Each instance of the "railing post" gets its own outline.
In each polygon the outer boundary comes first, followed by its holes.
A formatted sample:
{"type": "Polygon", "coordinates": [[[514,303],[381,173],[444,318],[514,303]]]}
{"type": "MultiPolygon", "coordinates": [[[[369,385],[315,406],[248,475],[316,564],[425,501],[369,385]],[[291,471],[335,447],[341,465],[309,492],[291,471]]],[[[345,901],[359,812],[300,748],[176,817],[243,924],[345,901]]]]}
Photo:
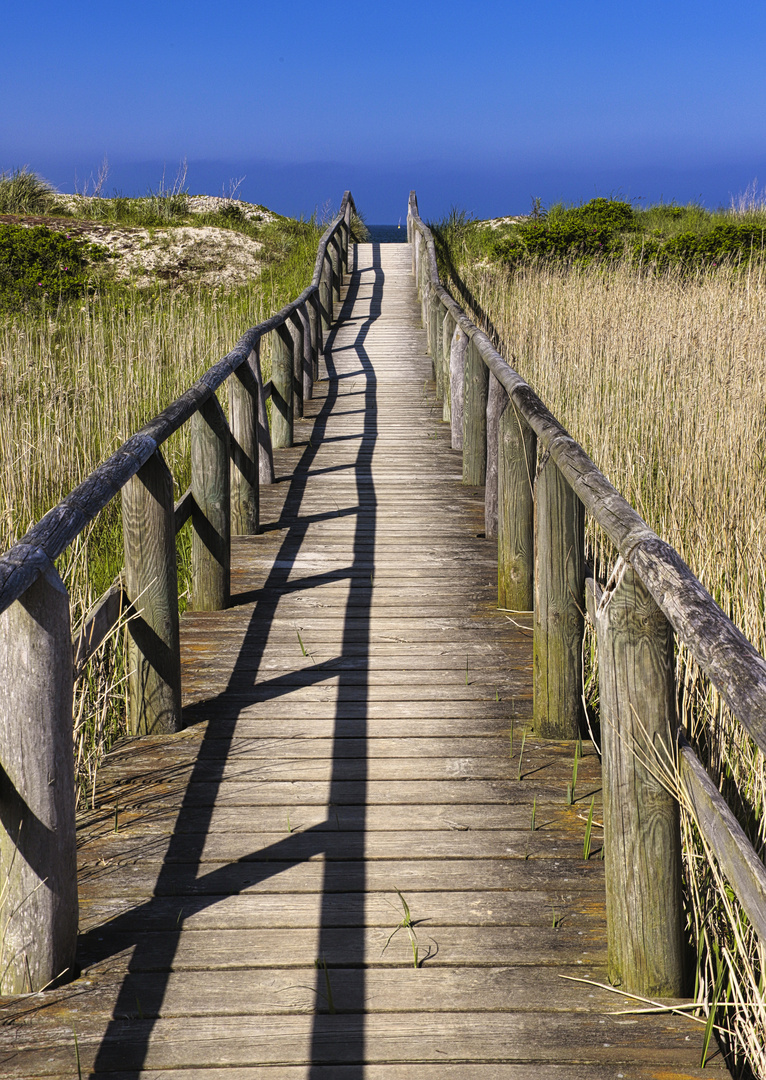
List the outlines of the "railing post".
{"type": "Polygon", "coordinates": [[[535,489],[535,587],[534,620],[534,718],[536,733],[545,738],[574,739],[579,735],[581,714],[581,650],[584,627],[584,512],[582,504],[563,477],[552,459],[546,454],[538,467],[535,489]]]}
{"type": "Polygon", "coordinates": [[[480,485],[484,484],[486,476],[487,442],[486,418],[489,371],[472,340],[468,344],[465,356],[463,419],[463,484],[480,485]]]}
{"type": "Polygon", "coordinates": [[[288,325],[288,329],[292,340],[293,380],[293,402],[294,418],[303,418],[303,395],[304,387],[303,374],[304,352],[304,341],[303,324],[297,311],[293,311],[288,325]]]}
{"type": "Polygon", "coordinates": [[[329,332],[332,323],[333,313],[332,284],[332,268],[328,244],[325,250],[320,276],[319,289],[321,321],[323,331],[329,332]]]}
{"type": "MultiPolygon", "coordinates": [[[[313,381],[317,381],[319,377],[319,359],[323,352],[323,335],[322,326],[320,293],[318,289],[310,295],[308,303],[308,314],[311,333],[313,381]]],[[[312,397],[313,395],[313,384],[312,386],[312,397]]]]}
{"type": "Polygon", "coordinates": [[[451,344],[454,326],[454,320],[449,310],[445,309],[442,330],[442,361],[444,390],[442,418],[444,422],[451,423],[451,400],[450,367],[451,344]]]}
{"type": "Polygon", "coordinates": [[[307,302],[298,309],[297,315],[300,321],[302,332],[302,393],[303,403],[313,397],[314,371],[314,357],[313,334],[310,317],[311,303],[307,302]]]}
{"type": "Polygon", "coordinates": [[[271,434],[273,448],[291,447],[293,443],[294,409],[293,340],[288,328],[283,322],[272,334],[272,399],[271,434]]]}
{"type": "Polygon", "coordinates": [[[275,480],[272,445],[260,358],[262,338],[258,338],[248,359],[248,363],[256,380],[258,388],[257,407],[258,473],[259,483],[265,485],[271,485],[275,480]]]}
{"type": "Polygon", "coordinates": [[[681,849],[678,803],[658,779],[674,759],[676,721],[673,637],[669,624],[634,571],[620,559],[596,611],[602,739],[609,982],[641,995],[677,997],[684,993],[682,916],[681,849]]]}
{"type": "Polygon", "coordinates": [[[430,328],[431,352],[433,363],[437,399],[441,400],[443,396],[443,372],[441,364],[441,328],[443,303],[434,288],[431,299],[429,324],[430,328]]]}
{"type": "Polygon", "coordinates": [[[154,734],[175,732],[182,728],[179,629],[173,485],[172,475],[158,449],[122,490],[122,507],[126,587],[127,595],[138,614],[128,621],[128,688],[130,729],[133,734],[154,734]]]}
{"type": "Polygon", "coordinates": [[[197,610],[219,610],[227,607],[230,600],[230,434],[224,413],[216,397],[212,395],[191,418],[192,493],[196,504],[193,516],[192,569],[192,609],[197,610]]]}
{"type": "Polygon", "coordinates": [[[74,967],[78,919],[72,715],[73,673],[69,599],[55,568],[50,563],[46,572],[0,616],[0,760],[3,766],[0,775],[0,872],[2,883],[0,894],[0,994],[11,995],[40,991],[74,967]]]}
{"type": "Polygon", "coordinates": [[[509,403],[508,394],[494,374],[490,370],[486,417],[487,447],[487,456],[485,490],[485,538],[495,538],[498,534],[498,470],[500,417],[507,408],[509,403]]]}
{"type": "Polygon", "coordinates": [[[536,436],[510,402],[498,419],[498,608],[517,611],[532,611],[534,606],[534,489],[536,466],[536,436]]]}
{"type": "Polygon", "coordinates": [[[231,426],[232,452],[230,474],[231,500],[231,531],[233,535],[251,535],[259,532],[259,451],[258,436],[259,386],[247,360],[239,366],[228,380],[231,426]]]}
{"type": "Polygon", "coordinates": [[[340,301],[342,270],[341,264],[340,245],[338,238],[338,232],[337,230],[330,239],[331,259],[331,283],[332,287],[331,294],[332,298],[336,301],[340,301]]]}
{"type": "Polygon", "coordinates": [[[451,411],[451,449],[463,450],[463,427],[465,376],[465,361],[468,344],[468,337],[460,326],[456,324],[450,346],[450,389],[451,411]]]}

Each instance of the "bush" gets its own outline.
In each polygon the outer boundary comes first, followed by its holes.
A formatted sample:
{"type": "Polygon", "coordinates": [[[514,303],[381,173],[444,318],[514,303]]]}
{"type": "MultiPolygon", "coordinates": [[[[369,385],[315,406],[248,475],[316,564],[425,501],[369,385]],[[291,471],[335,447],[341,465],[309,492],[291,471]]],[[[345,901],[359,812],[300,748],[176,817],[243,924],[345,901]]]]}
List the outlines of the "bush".
{"type": "Polygon", "coordinates": [[[0,310],[12,310],[24,307],[37,307],[45,303],[71,299],[91,288],[90,264],[107,259],[106,252],[92,244],[75,239],[41,226],[30,228],[14,225],[0,225],[0,310]]]}

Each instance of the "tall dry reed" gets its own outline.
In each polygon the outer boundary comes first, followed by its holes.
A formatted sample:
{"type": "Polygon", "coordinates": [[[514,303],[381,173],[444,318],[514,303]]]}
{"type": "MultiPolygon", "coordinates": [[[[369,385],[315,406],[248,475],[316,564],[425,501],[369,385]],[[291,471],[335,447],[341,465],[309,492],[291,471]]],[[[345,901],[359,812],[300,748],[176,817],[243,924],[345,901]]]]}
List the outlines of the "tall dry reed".
{"type": "MultiPolygon", "coordinates": [[[[458,272],[473,299],[475,319],[497,340],[502,351],[608,477],[653,528],[676,548],[720,605],[763,654],[766,643],[766,267],[756,263],[745,272],[726,267],[698,275],[641,273],[629,267],[568,269],[537,265],[512,272],[491,265],[462,267],[458,272]]],[[[766,1077],[766,1017],[763,952],[685,811],[683,825],[687,865],[689,929],[698,949],[695,993],[711,1005],[719,984],[718,1019],[733,1057],[766,1077]]],[[[766,846],[766,774],[763,756],[745,735],[682,647],[677,660],[682,713],[700,752],[763,857],[766,846]]],[[[602,575],[607,572],[614,553],[591,523],[587,542],[602,575]]]]}
{"type": "MultiPolygon", "coordinates": [[[[120,289],[42,314],[15,313],[0,320],[0,551],[6,550],[134,432],[189,387],[204,371],[229,351],[244,332],[300,293],[311,277],[319,232],[305,227],[306,236],[297,253],[293,243],[254,282],[226,291],[202,289],[194,293],[172,290],[149,295],[120,289]]],[[[126,672],[119,630],[99,652],[74,687],[75,749],[79,804],[83,805],[94,790],[98,764],[114,739],[124,733],[126,672]]],[[[77,625],[119,572],[122,562],[120,498],[113,501],[58,560],[58,568],[70,594],[73,627],[77,625]]],[[[188,485],[190,476],[188,424],[162,447],[180,495],[188,485]]],[[[188,578],[189,528],[178,540],[181,603],[188,578]]],[[[264,349],[268,379],[268,341],[264,349]]],[[[219,396],[226,409],[226,391],[219,396]]]]}

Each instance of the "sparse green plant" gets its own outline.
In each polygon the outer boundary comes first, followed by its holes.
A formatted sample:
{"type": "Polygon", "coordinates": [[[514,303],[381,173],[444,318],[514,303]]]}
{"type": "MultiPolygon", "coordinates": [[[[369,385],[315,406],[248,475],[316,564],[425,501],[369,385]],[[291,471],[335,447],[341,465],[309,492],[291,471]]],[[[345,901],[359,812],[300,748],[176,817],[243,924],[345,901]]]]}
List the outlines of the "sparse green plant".
{"type": "Polygon", "coordinates": [[[336,1011],[333,998],[329,972],[324,956],[320,959],[315,959],[315,968],[322,971],[324,975],[325,987],[325,994],[328,1010],[330,1014],[335,1015],[336,1011]]]}
{"type": "Polygon", "coordinates": [[[419,966],[419,948],[417,938],[413,926],[410,909],[408,904],[400,890],[396,889],[396,892],[401,902],[403,911],[403,916],[402,920],[395,928],[389,936],[383,948],[382,952],[384,952],[397,932],[401,929],[406,929],[410,942],[413,955],[413,966],[416,970],[419,966]]]}
{"type": "Polygon", "coordinates": [[[522,762],[527,732],[525,727],[522,732],[522,740],[520,749],[519,758],[517,777],[519,781],[522,779],[522,762]]]}
{"type": "Polygon", "coordinates": [[[583,849],[583,857],[585,861],[589,860],[591,851],[591,839],[593,824],[594,798],[591,799],[585,833],[583,849]]]}
{"type": "Polygon", "coordinates": [[[536,814],[536,796],[533,797],[533,802],[531,820],[531,831],[535,831],[536,825],[535,826],[536,814]]]}
{"type": "Polygon", "coordinates": [[[573,763],[571,786],[571,801],[574,801],[577,780],[579,759],[582,752],[582,745],[579,739],[575,746],[575,751],[573,763]]]}

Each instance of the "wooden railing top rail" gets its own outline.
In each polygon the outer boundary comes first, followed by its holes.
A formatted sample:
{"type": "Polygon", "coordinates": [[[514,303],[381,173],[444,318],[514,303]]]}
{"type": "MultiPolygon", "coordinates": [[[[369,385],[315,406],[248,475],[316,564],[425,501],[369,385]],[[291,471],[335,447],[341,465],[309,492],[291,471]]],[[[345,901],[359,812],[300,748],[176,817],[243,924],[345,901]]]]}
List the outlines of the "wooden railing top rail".
{"type": "Polygon", "coordinates": [[[7,552],[0,557],[0,614],[23,594],[153,455],[159,446],[192,417],[236,369],[243,364],[262,337],[287,322],[291,316],[317,293],[328,246],[339,229],[350,226],[350,216],[355,209],[351,192],[345,191],[338,214],[325,231],[320,241],[311,284],[296,298],[267,320],[248,330],[229,353],[214,365],[188,390],[142,427],[56,506],[49,511],[7,552]]]}
{"type": "Polygon", "coordinates": [[[759,748],[766,753],[766,661],[726,615],[671,545],[656,534],[594,464],[585,451],[555,418],[525,380],[500,355],[488,337],[468,317],[439,281],[433,235],[419,216],[415,192],[410,193],[408,226],[423,238],[431,287],[478,351],[487,367],[504,387],[514,405],[583,504],[646,587],[680,639],[759,748]]]}

